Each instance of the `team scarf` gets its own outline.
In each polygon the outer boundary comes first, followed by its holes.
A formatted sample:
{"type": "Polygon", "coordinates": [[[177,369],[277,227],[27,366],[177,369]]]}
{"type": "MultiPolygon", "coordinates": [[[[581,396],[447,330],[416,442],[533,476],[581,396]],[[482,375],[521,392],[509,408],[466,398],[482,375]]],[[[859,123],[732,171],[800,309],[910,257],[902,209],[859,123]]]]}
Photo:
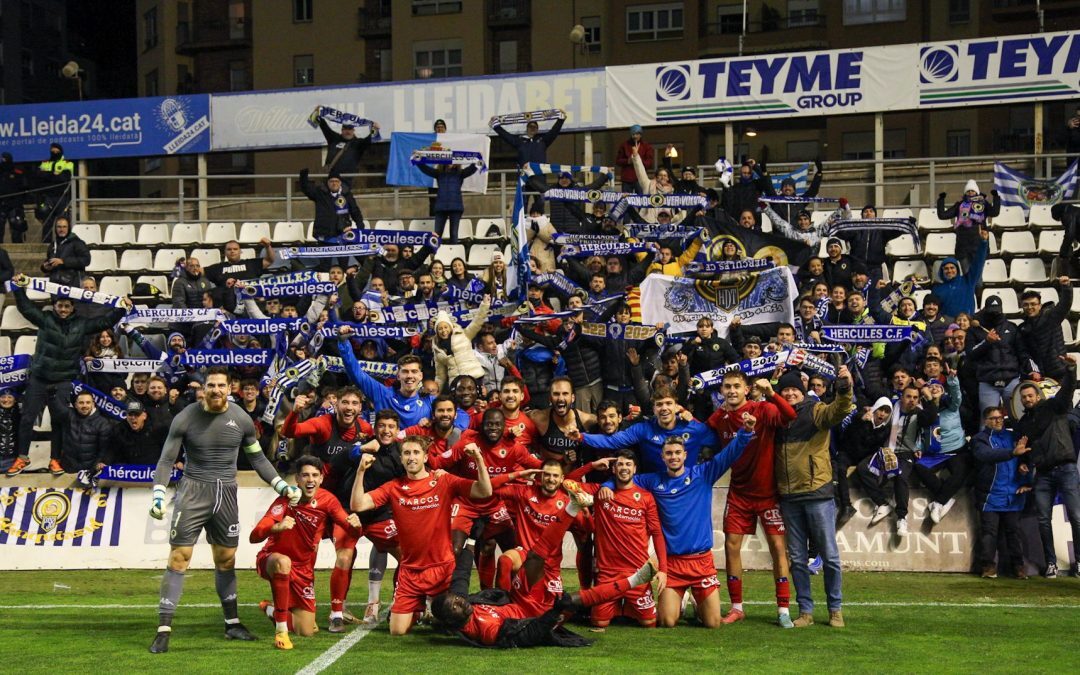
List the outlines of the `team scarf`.
{"type": "Polygon", "coordinates": [[[524,315],[515,317],[513,321],[523,323],[543,323],[555,319],[561,319],[576,316],[586,311],[592,312],[598,315],[604,311],[610,303],[624,300],[624,296],[620,294],[596,300],[577,309],[571,309],[540,314],[524,315]]]}
{"type": "Polygon", "coordinates": [[[103,414],[117,421],[123,421],[127,417],[126,405],[122,402],[88,385],[77,380],[72,380],[72,395],[77,396],[83,393],[89,393],[92,397],[96,408],[103,414]]]}
{"type": "Polygon", "coordinates": [[[439,236],[432,232],[421,232],[387,231],[351,228],[344,231],[340,236],[326,240],[327,244],[369,244],[428,247],[434,250],[439,246],[440,240],[439,236]]]}
{"type": "Polygon", "coordinates": [[[829,344],[801,342],[786,343],[786,346],[792,349],[803,350],[810,352],[837,354],[847,354],[846,348],[839,344],[829,344]]]}
{"type": "Polygon", "coordinates": [[[815,314],[809,322],[804,321],[800,314],[796,314],[794,320],[793,324],[798,338],[805,341],[810,337],[810,332],[819,331],[823,324],[820,318],[815,314]]]}
{"type": "Polygon", "coordinates": [[[264,284],[254,283],[244,284],[243,293],[250,297],[271,298],[300,297],[318,295],[330,295],[338,291],[337,286],[334,282],[326,281],[299,281],[301,282],[264,284]]]}
{"type": "Polygon", "coordinates": [[[723,261],[693,261],[684,266],[683,271],[688,274],[694,274],[717,275],[729,273],[758,272],[773,268],[776,264],[770,259],[747,258],[739,260],[723,261]]]}
{"type": "Polygon", "coordinates": [[[561,273],[545,273],[533,277],[532,282],[542,288],[546,288],[553,287],[562,293],[566,296],[571,296],[585,291],[584,289],[561,273]]]}
{"type": "Polygon", "coordinates": [[[634,223],[627,226],[627,231],[630,236],[639,239],[659,240],[668,239],[676,239],[685,240],[698,236],[704,231],[703,229],[678,225],[646,224],[638,224],[634,223]]]}
{"type": "Polygon", "coordinates": [[[265,319],[232,319],[223,321],[219,326],[227,333],[233,335],[272,335],[284,332],[310,332],[310,324],[305,320],[301,318],[290,319],[286,318],[269,318],[265,319]]]}
{"type": "Polygon", "coordinates": [[[430,147],[413,151],[410,160],[413,165],[442,165],[467,166],[474,165],[478,166],[480,171],[488,171],[481,152],[471,151],[459,151],[430,147]]]}
{"type": "MultiPolygon", "coordinates": [[[[290,293],[275,289],[281,288],[290,290],[309,285],[330,283],[328,274],[311,271],[302,271],[252,280],[243,282],[242,292],[250,297],[287,297],[290,293]]],[[[335,292],[337,288],[333,288],[330,293],[335,292]]]]}
{"type": "Polygon", "coordinates": [[[758,200],[770,203],[786,203],[793,204],[816,203],[838,203],[840,198],[820,197],[794,196],[776,195],[771,196],[761,196],[758,200]]]}
{"type": "Polygon", "coordinates": [[[221,321],[225,319],[225,315],[219,308],[137,308],[131,312],[122,320],[125,324],[142,325],[162,323],[196,323],[221,321]]]}
{"type": "Polygon", "coordinates": [[[310,246],[290,247],[276,249],[280,258],[285,260],[306,258],[361,257],[383,254],[383,250],[378,244],[344,244],[342,245],[310,246]]]}
{"type": "Polygon", "coordinates": [[[437,316],[441,310],[452,315],[469,310],[459,303],[449,303],[445,301],[426,301],[418,303],[372,308],[369,313],[369,322],[383,324],[390,323],[400,323],[425,324],[437,316]]]}
{"type": "Polygon", "coordinates": [[[338,335],[338,327],[343,326],[349,326],[353,329],[353,333],[347,337],[355,337],[361,339],[378,338],[405,339],[421,333],[420,328],[415,325],[377,323],[379,324],[342,322],[334,323],[328,323],[318,332],[326,337],[333,337],[338,335]]]}
{"type": "Polygon", "coordinates": [[[579,233],[557,233],[552,236],[552,240],[556,245],[579,244],[592,244],[615,243],[621,241],[618,235],[587,234],[579,233]]]}
{"type": "Polygon", "coordinates": [[[816,309],[815,316],[819,319],[824,319],[827,315],[829,308],[831,305],[830,298],[826,296],[816,301],[816,309]]]}
{"type": "Polygon", "coordinates": [[[590,173],[605,174],[610,178],[614,175],[612,167],[598,166],[570,165],[536,163],[528,163],[520,167],[520,172],[522,176],[526,176],[543,175],[580,172],[590,173]]]}
{"type": "Polygon", "coordinates": [[[31,356],[27,354],[16,354],[18,355],[0,357],[0,390],[8,389],[22,386],[28,380],[31,361],[31,356]]]}
{"type": "Polygon", "coordinates": [[[640,243],[620,242],[612,242],[610,243],[582,244],[567,244],[561,248],[558,258],[562,260],[568,258],[582,258],[596,256],[620,256],[641,253],[655,254],[658,250],[657,244],[653,242],[640,243]]]}
{"type": "Polygon", "coordinates": [[[748,377],[752,378],[771,373],[776,370],[779,353],[774,352],[750,359],[743,360],[724,367],[703,372],[691,377],[689,384],[689,390],[699,393],[707,389],[716,387],[720,385],[725,374],[730,371],[737,370],[741,371],[748,377]]]}
{"type": "Polygon", "coordinates": [[[14,288],[19,287],[44,293],[61,298],[65,298],[80,302],[104,305],[119,308],[130,309],[130,305],[124,298],[104,293],[96,292],[54,283],[45,278],[28,277],[23,284],[16,284],[12,281],[5,282],[5,290],[10,293],[14,288]]]}
{"type": "Polygon", "coordinates": [[[170,362],[173,367],[183,366],[196,368],[206,366],[246,366],[265,367],[271,364],[272,351],[268,349],[196,349],[172,355],[170,362]]]}
{"type": "Polygon", "coordinates": [[[649,195],[626,194],[615,206],[610,213],[610,217],[615,220],[621,220],[626,211],[632,207],[636,209],[647,208],[690,209],[688,210],[705,209],[708,203],[706,198],[696,195],[674,193],[670,194],[657,193],[649,195]]]}
{"type": "Polygon", "coordinates": [[[459,302],[464,301],[476,305],[481,305],[487,293],[485,292],[483,282],[475,278],[470,280],[469,287],[464,289],[448,284],[444,293],[446,297],[455,302],[459,302]]]}
{"type": "MultiPolygon", "coordinates": [[[[397,372],[397,365],[393,363],[374,361],[357,360],[357,364],[361,370],[379,379],[395,377],[397,372]]],[[[325,361],[327,371],[331,372],[340,373],[344,372],[344,364],[340,357],[328,356],[322,357],[325,361]]]]}
{"type": "Polygon", "coordinates": [[[583,335],[598,337],[610,340],[631,341],[640,341],[649,340],[654,341],[657,347],[662,347],[665,341],[665,334],[655,326],[629,323],[625,324],[614,322],[605,324],[585,322],[581,324],[581,331],[583,335]]]}
{"type": "Polygon", "coordinates": [[[374,122],[350,113],[345,112],[326,106],[320,106],[318,110],[310,116],[307,121],[309,125],[314,128],[318,127],[317,119],[320,117],[333,122],[341,124],[350,124],[356,126],[365,126],[369,127],[371,140],[376,142],[382,140],[380,132],[374,128],[374,122]]]}
{"type": "Polygon", "coordinates": [[[953,229],[968,229],[981,226],[986,220],[986,215],[987,203],[985,197],[981,195],[977,195],[973,197],[965,196],[961,201],[958,207],[953,229]]]}
{"type": "Polygon", "coordinates": [[[821,233],[823,237],[830,237],[848,232],[881,230],[896,231],[913,236],[917,252],[921,246],[916,219],[912,217],[904,218],[868,218],[864,219],[844,218],[831,219],[821,226],[821,233]]]}
{"type": "Polygon", "coordinates": [[[881,300],[880,306],[887,314],[892,314],[898,309],[900,301],[905,298],[909,298],[913,297],[915,289],[928,282],[928,280],[916,278],[911,278],[904,281],[881,300]]]}
{"type": "Polygon", "coordinates": [[[622,192],[595,188],[591,189],[580,187],[566,187],[554,186],[544,191],[543,196],[545,201],[584,203],[603,203],[611,205],[617,205],[628,194],[622,192]]]}
{"type": "Polygon", "coordinates": [[[512,113],[495,116],[492,120],[492,126],[500,125],[503,126],[514,124],[519,124],[552,120],[565,119],[565,114],[561,111],[557,109],[549,109],[524,112],[512,113]]]}
{"type": "MultiPolygon", "coordinates": [[[[97,476],[99,481],[107,481],[133,483],[149,483],[153,482],[156,465],[126,464],[106,464],[97,476]]],[[[173,482],[177,481],[183,476],[180,469],[174,468],[168,481],[173,482]]]]}
{"type": "Polygon", "coordinates": [[[830,380],[834,380],[837,374],[837,370],[835,365],[824,358],[806,350],[797,348],[787,351],[784,363],[785,366],[794,367],[798,367],[818,374],[830,380]]]}
{"type": "Polygon", "coordinates": [[[887,325],[872,324],[868,325],[829,325],[821,327],[821,337],[832,342],[853,344],[864,343],[893,343],[907,341],[912,337],[913,327],[908,325],[887,325]]]}
{"type": "Polygon", "coordinates": [[[83,361],[82,366],[83,371],[87,373],[152,373],[167,365],[164,355],[161,359],[143,358],[111,358],[105,359],[95,358],[88,361],[83,361]]]}

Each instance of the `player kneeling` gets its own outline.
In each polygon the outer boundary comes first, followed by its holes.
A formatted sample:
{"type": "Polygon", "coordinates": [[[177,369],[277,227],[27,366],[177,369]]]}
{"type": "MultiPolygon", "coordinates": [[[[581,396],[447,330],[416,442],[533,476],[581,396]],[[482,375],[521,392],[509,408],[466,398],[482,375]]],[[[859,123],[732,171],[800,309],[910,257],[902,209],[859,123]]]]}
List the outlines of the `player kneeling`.
{"type": "Polygon", "coordinates": [[[276,499],[250,534],[250,543],[266,542],[255,560],[258,573],[270,582],[273,602],[262,601],[259,606],[270,615],[276,626],[275,647],[284,650],[293,649],[288,630],[307,637],[316,632],[314,578],[314,567],[318,546],[329,519],[342,528],[358,531],[361,523],[355,514],[346,514],[339,501],[329,491],[321,489],[323,478],[323,462],[314,456],[302,456],[297,461],[297,483],[303,493],[299,503],[292,507],[284,496],[276,499]]]}

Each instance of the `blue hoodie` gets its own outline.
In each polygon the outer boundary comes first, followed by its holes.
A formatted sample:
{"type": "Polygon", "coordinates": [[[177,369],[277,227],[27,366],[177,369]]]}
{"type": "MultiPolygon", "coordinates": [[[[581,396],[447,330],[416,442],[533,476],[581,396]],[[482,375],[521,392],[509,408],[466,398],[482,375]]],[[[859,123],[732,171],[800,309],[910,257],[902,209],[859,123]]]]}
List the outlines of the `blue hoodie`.
{"type": "Polygon", "coordinates": [[[987,241],[983,241],[973,258],[966,273],[958,275],[951,280],[945,281],[943,274],[943,267],[950,262],[960,268],[959,261],[954,257],[949,257],[944,259],[938,271],[938,282],[933,285],[932,292],[941,298],[940,314],[954,317],[961,312],[973,314],[976,308],[975,297],[975,290],[981,280],[984,265],[989,255],[989,245],[987,241]]]}

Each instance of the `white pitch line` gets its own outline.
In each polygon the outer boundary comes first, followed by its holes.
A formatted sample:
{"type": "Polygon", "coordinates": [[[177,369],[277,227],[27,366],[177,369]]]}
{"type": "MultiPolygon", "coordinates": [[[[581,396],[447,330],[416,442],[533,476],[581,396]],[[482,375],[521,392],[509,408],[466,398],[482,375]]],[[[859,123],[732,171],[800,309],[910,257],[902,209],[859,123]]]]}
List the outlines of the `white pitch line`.
{"type": "MultiPolygon", "coordinates": [[[[111,604],[95,605],[73,604],[42,604],[38,605],[0,605],[0,609],[23,610],[79,609],[158,609],[158,604],[111,604]]],[[[220,603],[182,603],[179,607],[188,608],[220,608],[220,603]]],[[[240,603],[237,607],[257,607],[258,603],[240,603]]]]}
{"type": "MultiPolygon", "coordinates": [[[[844,601],[843,607],[923,607],[974,608],[1009,608],[1026,609],[1030,608],[1067,609],[1080,609],[1080,604],[1001,603],[993,602],[978,603],[940,602],[852,602],[844,601]]],[[[158,609],[158,604],[110,604],[100,605],[78,604],[27,604],[25,605],[0,605],[0,610],[28,610],[79,609],[93,610],[112,609],[121,610],[158,609]]],[[[182,603],[179,608],[220,608],[220,603],[182,603]]],[[[744,601],[744,604],[766,606],[776,605],[774,601],[744,601]]],[[[239,607],[256,607],[255,603],[241,603],[239,607]]],[[[380,621],[386,618],[381,616],[380,621]]]]}
{"type": "Polygon", "coordinates": [[[389,613],[389,607],[380,614],[378,623],[368,625],[364,625],[354,630],[347,636],[334,644],[304,668],[298,671],[297,675],[316,675],[330,666],[349,650],[370,633],[376,625],[386,619],[389,613]]]}

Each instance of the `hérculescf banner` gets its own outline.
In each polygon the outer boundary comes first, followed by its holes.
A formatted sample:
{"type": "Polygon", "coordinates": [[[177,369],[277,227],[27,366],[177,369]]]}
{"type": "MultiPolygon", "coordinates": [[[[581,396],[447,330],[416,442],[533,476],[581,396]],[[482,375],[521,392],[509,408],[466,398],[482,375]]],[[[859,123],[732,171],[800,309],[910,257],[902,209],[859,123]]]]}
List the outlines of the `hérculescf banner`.
{"type": "Polygon", "coordinates": [[[743,324],[751,324],[793,321],[793,301],[797,294],[797,287],[788,267],[778,267],[754,274],[749,274],[731,282],[704,280],[664,275],[650,275],[641,283],[641,318],[643,324],[668,323],[667,332],[674,333],[695,331],[697,320],[706,317],[711,318],[719,334],[726,337],[732,317],[739,316],[743,324]]]}

